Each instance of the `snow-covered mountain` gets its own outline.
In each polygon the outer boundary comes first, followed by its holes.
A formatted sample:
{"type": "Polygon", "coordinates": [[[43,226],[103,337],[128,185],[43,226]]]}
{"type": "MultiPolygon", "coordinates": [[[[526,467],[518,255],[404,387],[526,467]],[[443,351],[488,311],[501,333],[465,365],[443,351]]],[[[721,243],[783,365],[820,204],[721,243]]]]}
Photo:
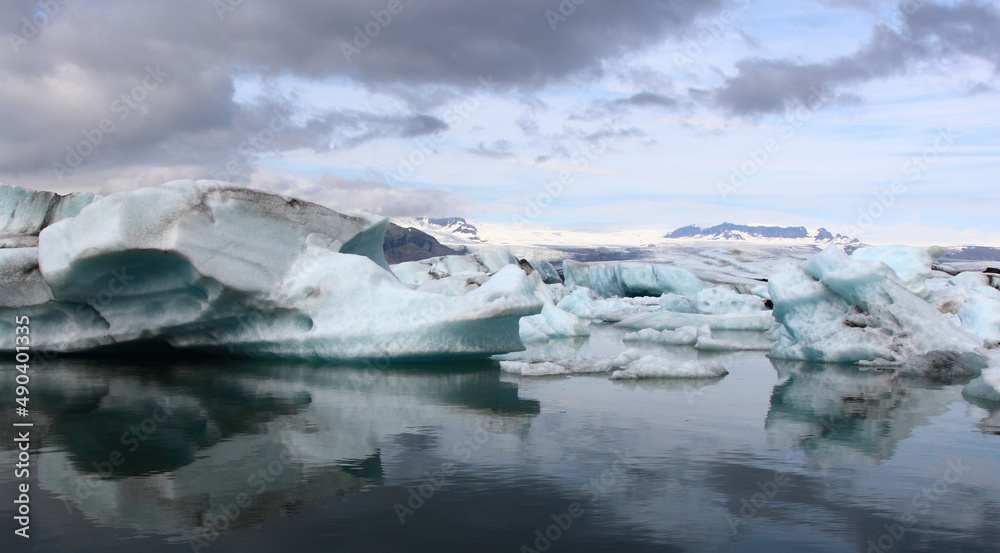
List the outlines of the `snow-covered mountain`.
{"type": "Polygon", "coordinates": [[[484,242],[479,235],[478,227],[468,222],[465,218],[457,217],[434,218],[430,217],[402,217],[400,218],[392,218],[392,222],[404,228],[414,228],[422,231],[434,237],[443,244],[450,245],[464,245],[484,242]]]}
{"type": "Polygon", "coordinates": [[[806,227],[754,226],[729,223],[724,223],[705,228],[695,225],[683,227],[666,234],[663,238],[676,239],[735,240],[740,241],[767,240],[794,240],[811,241],[824,244],[836,243],[845,245],[852,245],[856,247],[862,245],[860,241],[840,234],[835,235],[824,228],[817,229],[815,233],[810,233],[806,227]]]}

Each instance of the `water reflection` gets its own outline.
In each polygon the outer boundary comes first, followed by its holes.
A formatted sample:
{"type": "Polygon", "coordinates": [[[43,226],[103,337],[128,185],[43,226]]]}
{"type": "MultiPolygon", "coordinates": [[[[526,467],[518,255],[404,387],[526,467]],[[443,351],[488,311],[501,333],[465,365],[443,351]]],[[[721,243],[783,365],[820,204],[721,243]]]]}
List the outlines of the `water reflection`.
{"type": "Polygon", "coordinates": [[[531,418],[541,410],[537,401],[520,399],[516,384],[501,381],[494,364],[473,362],[455,366],[374,368],[361,366],[323,366],[278,362],[199,360],[151,361],[114,360],[114,369],[104,368],[101,360],[61,359],[34,374],[33,391],[39,485],[70,502],[87,516],[103,524],[182,538],[205,534],[206,529],[236,528],[264,521],[325,498],[353,493],[384,482],[380,448],[398,436],[430,427],[479,428],[513,439],[526,431],[531,418]]]}
{"type": "Polygon", "coordinates": [[[769,444],[773,447],[799,451],[811,463],[826,467],[850,463],[875,464],[892,457],[899,442],[910,436],[915,428],[930,424],[929,418],[944,413],[951,402],[960,401],[960,385],[947,386],[917,379],[901,378],[890,371],[881,371],[853,366],[771,360],[780,378],[772,393],[770,409],[765,424],[769,444]]]}

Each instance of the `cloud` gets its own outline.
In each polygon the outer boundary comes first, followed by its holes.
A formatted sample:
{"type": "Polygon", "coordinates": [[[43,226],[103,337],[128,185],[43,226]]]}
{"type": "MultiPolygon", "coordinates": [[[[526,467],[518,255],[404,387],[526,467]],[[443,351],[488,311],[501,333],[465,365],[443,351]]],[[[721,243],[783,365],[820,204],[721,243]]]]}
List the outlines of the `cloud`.
{"type": "Polygon", "coordinates": [[[43,19],[37,0],[9,0],[0,14],[0,25],[11,46],[0,50],[0,178],[14,181],[51,179],[50,189],[67,189],[113,168],[203,167],[206,174],[217,174],[227,166],[239,169],[233,180],[245,181],[260,150],[245,143],[268,126],[272,111],[282,108],[293,117],[265,147],[266,151],[350,149],[372,140],[417,137],[449,128],[432,110],[435,106],[480,86],[480,77],[493,79],[499,88],[530,99],[532,90],[576,76],[601,74],[604,62],[682,34],[699,16],[717,10],[723,0],[636,1],[624,4],[595,0],[579,5],[552,29],[547,11],[560,11],[560,1],[461,2],[457,0],[360,0],[355,2],[195,0],[120,3],[109,0],[63,0],[51,2],[43,19]],[[317,113],[293,94],[266,90],[257,98],[236,100],[237,79],[294,79],[306,82],[345,81],[364,91],[398,97],[408,108],[340,108],[317,113]],[[151,71],[161,76],[155,83],[148,78],[151,71]]]}
{"type": "Polygon", "coordinates": [[[677,106],[678,102],[674,99],[667,96],[646,91],[642,91],[624,99],[616,100],[614,103],[618,105],[646,107],[652,107],[673,108],[677,106]]]}
{"type": "Polygon", "coordinates": [[[477,147],[468,149],[469,152],[479,156],[495,159],[502,159],[514,157],[515,154],[511,151],[511,143],[506,140],[493,141],[489,146],[482,142],[480,142],[477,147]]]}
{"type": "Polygon", "coordinates": [[[736,63],[737,74],[727,79],[711,96],[715,105],[735,115],[748,116],[782,112],[797,105],[810,105],[818,91],[837,92],[909,71],[918,63],[960,55],[988,61],[1000,72],[1000,10],[994,5],[972,0],[967,0],[954,5],[945,5],[929,2],[902,18],[902,27],[897,31],[883,25],[876,26],[866,44],[851,54],[820,63],[806,63],[785,59],[780,60],[749,58],[736,63]]]}
{"type": "Polygon", "coordinates": [[[326,173],[313,180],[278,174],[265,168],[255,173],[251,185],[255,188],[290,196],[304,198],[339,211],[366,211],[388,217],[429,216],[450,216],[467,213],[472,209],[470,203],[450,191],[432,187],[408,187],[368,178],[348,178],[338,174],[326,173]]]}

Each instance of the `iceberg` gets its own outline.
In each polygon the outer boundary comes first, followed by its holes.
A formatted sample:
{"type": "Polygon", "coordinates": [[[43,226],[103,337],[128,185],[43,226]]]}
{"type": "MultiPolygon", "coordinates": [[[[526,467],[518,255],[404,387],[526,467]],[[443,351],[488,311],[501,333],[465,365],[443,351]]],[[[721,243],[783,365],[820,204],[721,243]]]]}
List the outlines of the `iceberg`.
{"type": "Polygon", "coordinates": [[[697,313],[712,315],[743,313],[759,313],[765,310],[764,299],[756,295],[742,294],[722,285],[701,290],[695,295],[693,307],[697,313]]]}
{"type": "Polygon", "coordinates": [[[508,265],[518,265],[518,260],[506,250],[498,249],[497,250],[483,251],[465,255],[453,255],[436,257],[418,261],[399,263],[391,267],[392,272],[404,283],[414,285],[420,285],[428,282],[453,276],[484,275],[494,274],[508,265]]]}
{"type": "Polygon", "coordinates": [[[607,372],[608,369],[599,365],[585,366],[569,366],[547,361],[533,362],[511,361],[501,361],[500,365],[503,372],[515,374],[523,376],[554,376],[559,375],[607,372]]]}
{"type": "Polygon", "coordinates": [[[609,264],[587,264],[567,259],[563,264],[566,286],[572,289],[576,287],[587,287],[600,297],[607,298],[615,297],[660,296],[665,293],[674,293],[688,297],[692,297],[708,285],[686,270],[679,267],[663,264],[655,264],[636,262],[624,262],[609,264]]]}
{"type": "Polygon", "coordinates": [[[537,271],[545,284],[561,284],[564,283],[554,266],[550,262],[543,260],[528,259],[519,261],[521,266],[528,274],[532,271],[537,271]]]}
{"type": "Polygon", "coordinates": [[[627,349],[616,357],[604,356],[572,356],[568,357],[536,356],[527,361],[515,360],[500,361],[501,371],[522,376],[547,376],[604,373],[615,371],[609,376],[613,380],[632,380],[652,378],[672,378],[681,379],[718,378],[729,374],[720,363],[712,361],[684,361],[674,358],[667,358],[651,355],[643,355],[638,349],[627,349]]]}
{"type": "MultiPolygon", "coordinates": [[[[540,313],[542,306],[524,272],[515,265],[496,263],[497,271],[479,285],[447,295],[412,289],[389,270],[381,251],[387,219],[364,214],[340,213],[309,202],[235,187],[219,181],[185,181],[98,198],[69,216],[86,198],[71,201],[56,215],[67,215],[39,231],[37,248],[4,249],[0,284],[5,300],[0,309],[0,350],[13,350],[13,312],[32,316],[34,347],[60,351],[81,351],[98,347],[159,342],[174,347],[268,357],[335,358],[477,356],[524,350],[518,334],[519,318],[540,313]]],[[[12,203],[8,196],[24,196],[8,186],[1,206],[12,203]]]]}
{"type": "Polygon", "coordinates": [[[672,359],[649,355],[640,358],[628,364],[623,370],[615,371],[611,376],[611,380],[632,380],[650,378],[719,378],[729,374],[721,363],[714,361],[694,361],[682,362],[672,359]]]}
{"type": "Polygon", "coordinates": [[[721,352],[738,351],[767,351],[771,349],[771,344],[747,344],[714,338],[710,326],[706,325],[701,327],[686,326],[673,330],[658,331],[650,328],[627,334],[622,338],[625,343],[648,343],[669,346],[693,346],[696,350],[721,352]]]}
{"type": "Polygon", "coordinates": [[[769,283],[774,316],[781,325],[776,334],[778,340],[769,354],[774,358],[829,362],[898,365],[913,356],[936,350],[966,353],[982,346],[982,339],[957,328],[932,305],[912,292],[888,266],[880,262],[852,259],[835,247],[829,247],[795,268],[773,275],[769,283]]]}
{"type": "Polygon", "coordinates": [[[577,374],[605,373],[617,368],[625,366],[639,357],[637,350],[628,350],[616,357],[604,356],[557,356],[537,355],[526,361],[514,360],[505,360],[500,362],[501,370],[505,372],[525,376],[543,376],[577,374]]]}
{"type": "Polygon", "coordinates": [[[1000,367],[991,367],[982,371],[981,375],[967,384],[962,392],[964,397],[993,405],[1000,405],[1000,367]]]}
{"type": "Polygon", "coordinates": [[[37,246],[39,233],[48,225],[76,215],[82,208],[91,203],[97,198],[93,193],[85,192],[62,195],[51,192],[31,190],[0,184],[0,248],[12,248],[37,246]]]}
{"type": "Polygon", "coordinates": [[[679,313],[668,311],[660,311],[650,313],[639,313],[626,318],[615,324],[616,327],[637,330],[641,329],[668,330],[673,330],[688,326],[700,327],[707,326],[712,330],[742,330],[763,332],[772,330],[776,323],[769,310],[752,313],[729,313],[717,315],[710,315],[695,313],[679,313]]]}
{"type": "Polygon", "coordinates": [[[935,246],[926,248],[906,246],[876,246],[856,249],[849,255],[852,259],[864,261],[876,261],[884,263],[898,276],[903,285],[916,294],[921,295],[925,290],[925,283],[933,275],[932,268],[939,258],[947,252],[946,248],[935,246]]]}
{"type": "Polygon", "coordinates": [[[648,328],[627,334],[623,337],[623,341],[627,343],[649,343],[670,346],[693,346],[698,342],[700,334],[711,331],[706,327],[684,326],[673,330],[668,330],[660,331],[648,328]]]}
{"type": "Polygon", "coordinates": [[[987,340],[1000,340],[1000,300],[984,293],[977,293],[968,299],[957,314],[962,323],[962,328],[987,340]]]}
{"type": "Polygon", "coordinates": [[[546,341],[557,338],[567,338],[589,336],[590,333],[578,317],[561,309],[551,302],[545,302],[540,314],[521,318],[519,331],[522,340],[526,342],[533,342],[546,341]]]}
{"type": "Polygon", "coordinates": [[[557,303],[559,308],[582,318],[611,322],[616,322],[640,312],[646,311],[652,307],[639,302],[640,298],[600,299],[588,288],[578,286],[567,296],[557,303]]]}

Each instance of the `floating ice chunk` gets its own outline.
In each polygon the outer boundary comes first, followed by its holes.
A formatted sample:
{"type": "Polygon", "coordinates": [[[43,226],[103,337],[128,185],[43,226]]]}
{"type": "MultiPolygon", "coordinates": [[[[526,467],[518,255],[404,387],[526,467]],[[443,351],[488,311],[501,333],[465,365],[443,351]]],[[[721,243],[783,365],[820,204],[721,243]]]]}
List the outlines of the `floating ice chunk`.
{"type": "Polygon", "coordinates": [[[624,299],[597,299],[590,289],[578,286],[573,292],[559,302],[558,307],[579,317],[607,321],[618,321],[641,311],[648,310],[650,306],[645,306],[640,303],[631,302],[624,299]]]}
{"type": "Polygon", "coordinates": [[[550,302],[545,302],[540,314],[521,318],[519,331],[522,341],[529,342],[545,341],[558,338],[563,338],[587,336],[591,334],[579,318],[561,309],[550,302]]]}
{"type": "Polygon", "coordinates": [[[713,338],[710,331],[707,333],[702,333],[698,338],[694,348],[703,351],[716,351],[720,352],[727,351],[767,351],[771,349],[772,344],[747,344],[713,338]]]}
{"type": "Polygon", "coordinates": [[[763,311],[751,313],[730,313],[718,315],[711,315],[661,311],[657,312],[636,314],[619,321],[615,326],[620,328],[639,329],[672,330],[687,326],[701,327],[706,325],[713,330],[745,330],[762,332],[771,330],[775,325],[775,321],[770,311],[763,311]]]}
{"type": "Polygon", "coordinates": [[[544,283],[540,273],[535,270],[527,275],[527,279],[539,300],[544,304],[540,314],[522,318],[519,331],[522,341],[529,342],[540,342],[554,339],[587,336],[591,334],[579,317],[556,306],[555,301],[556,295],[564,291],[561,285],[549,285],[544,283]]]}
{"type": "Polygon", "coordinates": [[[539,362],[535,363],[515,361],[500,361],[501,371],[509,373],[518,374],[524,376],[544,376],[570,374],[570,370],[563,366],[552,362],[539,362]]]}
{"type": "Polygon", "coordinates": [[[662,310],[683,313],[693,313],[697,311],[695,307],[689,299],[683,296],[671,293],[665,293],[660,298],[660,306],[662,310]]]}
{"type": "Polygon", "coordinates": [[[981,339],[955,328],[938,310],[905,287],[893,271],[882,263],[851,259],[833,246],[802,263],[801,268],[788,270],[771,276],[770,284],[774,316],[783,327],[771,352],[771,357],[846,363],[901,364],[909,357],[935,350],[968,352],[982,345],[981,339]]]}
{"type": "Polygon", "coordinates": [[[762,298],[752,295],[741,294],[727,287],[718,286],[699,291],[696,295],[694,305],[698,313],[715,315],[726,314],[760,312],[764,310],[764,304],[762,298]]]}
{"type": "Polygon", "coordinates": [[[685,326],[674,330],[668,330],[660,331],[648,328],[627,334],[623,337],[623,342],[644,342],[670,346],[695,345],[699,338],[699,328],[694,326],[685,326]]]}
{"type": "Polygon", "coordinates": [[[680,362],[676,360],[653,356],[645,356],[628,364],[625,369],[613,372],[611,376],[612,380],[630,380],[650,378],[717,378],[729,374],[723,365],[715,361],[696,361],[680,362]]]}
{"type": "Polygon", "coordinates": [[[518,265],[517,259],[506,250],[497,249],[477,252],[465,255],[453,255],[430,258],[418,261],[399,263],[391,267],[392,272],[404,283],[414,285],[419,285],[429,281],[454,276],[481,274],[494,274],[507,265],[518,265]]]}
{"type": "Polygon", "coordinates": [[[540,376],[570,374],[581,374],[604,373],[626,365],[640,357],[639,353],[635,350],[627,350],[615,358],[604,356],[568,356],[564,357],[544,356],[535,356],[529,361],[501,361],[501,369],[506,372],[526,376],[540,376]]]}
{"type": "Polygon", "coordinates": [[[659,331],[647,328],[634,333],[626,334],[623,338],[623,342],[641,342],[672,346],[690,345],[699,350],[708,351],[766,351],[771,348],[771,344],[746,344],[724,340],[715,339],[709,326],[705,325],[701,327],[687,326],[672,330],[659,331]]]}
{"type": "Polygon", "coordinates": [[[983,370],[981,375],[967,384],[962,391],[963,396],[967,398],[981,401],[993,404],[1000,404],[1000,367],[992,367],[983,370]]]}
{"type": "Polygon", "coordinates": [[[586,264],[567,259],[563,265],[566,282],[568,288],[583,287],[589,288],[600,297],[660,296],[665,293],[675,293],[691,298],[707,285],[685,269],[669,265],[634,262],[625,262],[606,264],[586,264]]]}
{"type": "Polygon", "coordinates": [[[984,293],[977,293],[968,299],[957,314],[962,322],[962,328],[984,339],[993,340],[1000,340],[1000,299],[995,299],[984,293]]]}
{"type": "Polygon", "coordinates": [[[978,376],[988,365],[987,359],[976,353],[969,352],[960,354],[952,351],[933,351],[926,354],[913,356],[905,362],[899,372],[899,375],[921,377],[937,381],[950,381],[978,376]]]}
{"type": "Polygon", "coordinates": [[[937,246],[928,247],[896,246],[876,246],[856,249],[851,255],[852,259],[864,261],[875,261],[882,262],[895,272],[902,284],[914,293],[921,294],[925,289],[925,283],[932,274],[932,265],[948,250],[937,246]]]}

